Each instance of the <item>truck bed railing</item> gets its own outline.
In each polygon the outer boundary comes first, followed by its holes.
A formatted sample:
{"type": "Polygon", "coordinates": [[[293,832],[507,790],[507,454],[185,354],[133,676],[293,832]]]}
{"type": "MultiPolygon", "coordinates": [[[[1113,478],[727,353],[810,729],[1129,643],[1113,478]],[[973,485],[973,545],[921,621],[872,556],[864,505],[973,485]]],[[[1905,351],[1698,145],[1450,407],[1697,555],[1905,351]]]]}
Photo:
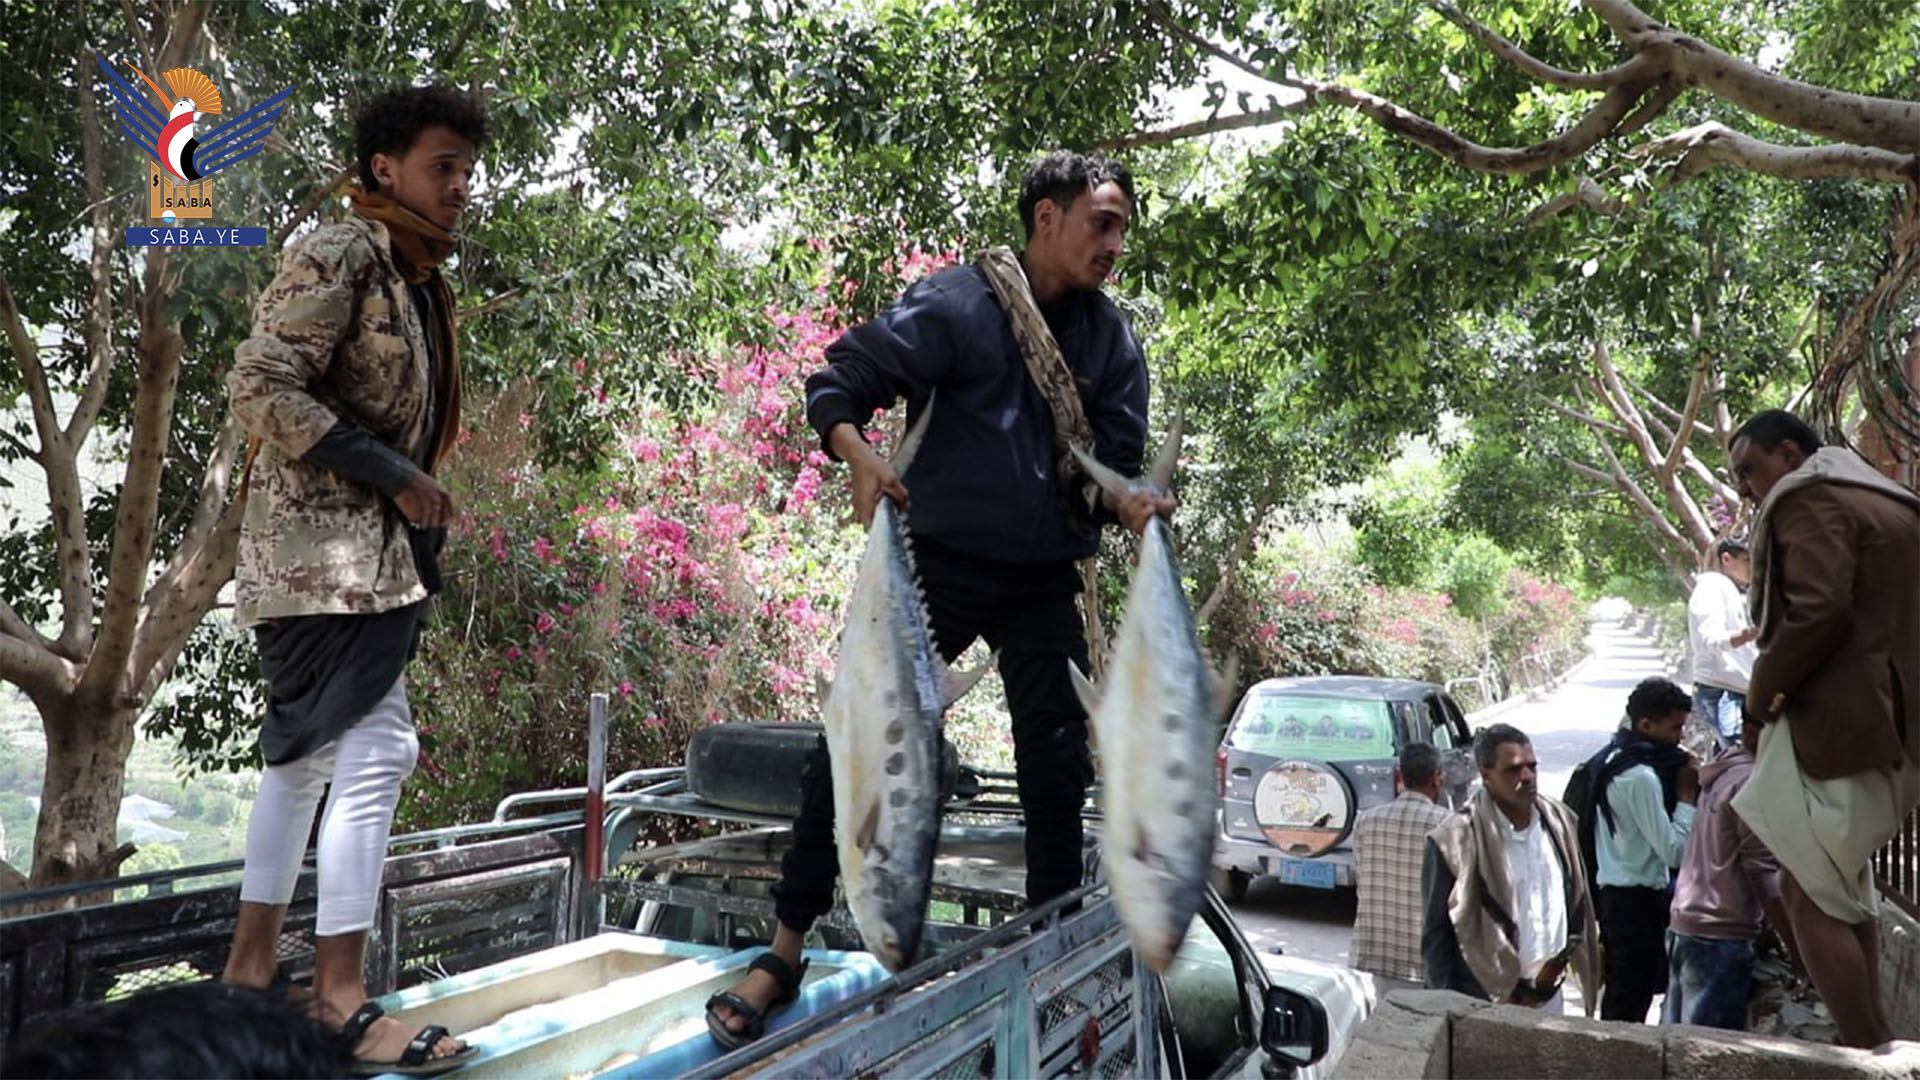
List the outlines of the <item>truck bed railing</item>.
{"type": "MultiPolygon", "coordinates": [[[[393,838],[369,946],[368,987],[376,995],[571,940],[580,921],[582,830],[578,811],[516,820],[508,825],[474,824],[393,838]]],[[[0,920],[0,1044],[37,1016],[73,1005],[112,998],[171,983],[216,977],[224,965],[238,908],[238,882],[216,883],[221,876],[236,877],[241,864],[230,861],[95,883],[8,895],[1,909],[15,914],[0,920]],[[127,895],[143,887],[147,895],[56,910],[38,910],[104,895],[127,895]]],[[[310,854],[298,881],[279,946],[282,972],[300,982],[311,977],[316,888],[310,854]]]]}
{"type": "Polygon", "coordinates": [[[1098,884],[1085,886],[908,969],[826,1013],[796,1023],[687,1074],[696,1080],[712,1080],[751,1067],[756,1077],[903,1075],[1117,1076],[1130,1074],[1133,1063],[1151,1059],[1152,1030],[1132,1018],[1159,1016],[1157,979],[1134,978],[1134,957],[1112,905],[1088,903],[1106,891],[1098,884]],[[939,993],[938,983],[965,968],[965,993],[939,993]],[[1037,1024],[1004,1025],[999,1018],[1011,1015],[1036,1017],[1037,1024]]]}

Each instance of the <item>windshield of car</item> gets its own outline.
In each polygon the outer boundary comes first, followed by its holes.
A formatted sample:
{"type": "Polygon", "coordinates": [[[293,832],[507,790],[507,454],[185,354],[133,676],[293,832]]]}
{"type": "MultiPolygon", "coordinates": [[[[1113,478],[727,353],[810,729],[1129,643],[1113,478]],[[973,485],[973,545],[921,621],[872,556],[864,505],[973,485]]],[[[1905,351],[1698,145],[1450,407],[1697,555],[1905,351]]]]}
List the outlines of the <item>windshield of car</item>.
{"type": "Polygon", "coordinates": [[[1255,694],[1248,701],[1227,739],[1229,748],[1277,756],[1301,756],[1325,761],[1390,758],[1396,754],[1387,704],[1379,699],[1345,699],[1278,694],[1255,694]]]}

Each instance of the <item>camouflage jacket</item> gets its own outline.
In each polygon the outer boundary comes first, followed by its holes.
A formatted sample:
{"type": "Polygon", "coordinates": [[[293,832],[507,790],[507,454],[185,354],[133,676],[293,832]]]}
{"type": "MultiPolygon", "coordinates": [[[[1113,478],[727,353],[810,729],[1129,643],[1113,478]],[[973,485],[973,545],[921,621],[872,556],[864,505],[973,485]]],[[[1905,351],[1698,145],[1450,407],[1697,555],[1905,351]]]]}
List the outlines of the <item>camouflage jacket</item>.
{"type": "Polygon", "coordinates": [[[409,456],[425,431],[429,395],[427,342],[405,280],[395,267],[385,225],[354,216],[304,236],[286,248],[280,272],[258,301],[252,333],[239,347],[227,381],[233,414],[260,445],[249,472],[236,567],[236,622],[240,627],[279,617],[334,613],[374,613],[413,603],[427,595],[415,567],[404,519],[376,490],[301,459],[339,420],[358,426],[409,456]]]}

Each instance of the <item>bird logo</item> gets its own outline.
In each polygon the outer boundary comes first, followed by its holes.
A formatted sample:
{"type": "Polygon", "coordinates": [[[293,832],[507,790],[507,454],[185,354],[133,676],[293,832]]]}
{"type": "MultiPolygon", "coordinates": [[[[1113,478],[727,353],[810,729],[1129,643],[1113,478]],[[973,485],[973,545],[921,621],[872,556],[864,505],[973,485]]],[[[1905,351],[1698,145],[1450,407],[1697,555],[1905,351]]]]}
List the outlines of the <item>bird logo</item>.
{"type": "Polygon", "coordinates": [[[222,95],[212,80],[196,69],[181,67],[163,72],[159,83],[129,63],[128,67],[159,101],[157,109],[141,88],[121,77],[102,57],[97,61],[105,77],[122,130],[152,161],[152,216],[172,224],[177,209],[182,216],[209,217],[211,198],[207,178],[258,153],[292,92],[292,85],[202,135],[199,130],[206,118],[224,115],[222,95]]]}

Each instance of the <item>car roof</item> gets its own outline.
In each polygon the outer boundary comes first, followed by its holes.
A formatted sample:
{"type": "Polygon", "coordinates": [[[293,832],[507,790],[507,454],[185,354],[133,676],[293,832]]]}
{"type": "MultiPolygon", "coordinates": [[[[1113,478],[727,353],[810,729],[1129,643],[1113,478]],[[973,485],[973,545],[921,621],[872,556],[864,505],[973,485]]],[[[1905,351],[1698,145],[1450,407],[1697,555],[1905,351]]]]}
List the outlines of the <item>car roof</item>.
{"type": "Polygon", "coordinates": [[[1269,678],[1256,683],[1246,691],[1247,695],[1281,693],[1312,697],[1400,700],[1419,698],[1429,693],[1442,692],[1443,688],[1437,684],[1416,680],[1378,677],[1340,675],[1269,678]]]}

